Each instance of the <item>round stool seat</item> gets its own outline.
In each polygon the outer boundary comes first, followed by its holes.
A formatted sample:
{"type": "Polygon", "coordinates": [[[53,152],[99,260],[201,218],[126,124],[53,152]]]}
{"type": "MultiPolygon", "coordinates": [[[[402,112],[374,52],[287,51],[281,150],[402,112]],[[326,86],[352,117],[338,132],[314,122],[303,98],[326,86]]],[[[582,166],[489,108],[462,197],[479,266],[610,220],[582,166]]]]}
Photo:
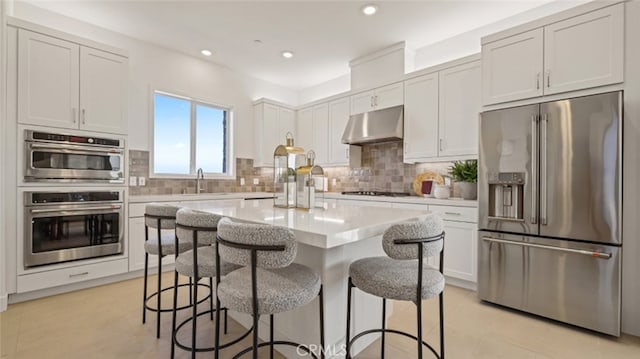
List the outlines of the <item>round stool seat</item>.
{"type": "MultiPolygon", "coordinates": [[[[150,254],[159,255],[160,251],[160,245],[162,248],[162,255],[171,255],[175,254],[175,233],[163,233],[159,242],[157,238],[149,238],[144,244],[145,251],[150,254]]],[[[178,249],[179,253],[181,253],[192,248],[193,247],[192,243],[184,241],[178,241],[178,249]]]]}
{"type": "MultiPolygon", "coordinates": [[[[215,247],[209,246],[204,246],[197,249],[198,261],[198,277],[216,277],[216,256],[215,247]]],[[[175,262],[175,269],[179,274],[190,277],[194,277],[194,260],[193,249],[189,249],[178,256],[175,262]]],[[[232,271],[242,267],[240,266],[221,261],[220,265],[221,269],[221,275],[223,276],[232,271]]]]}
{"type": "MultiPolygon", "coordinates": [[[[397,260],[384,256],[386,257],[373,257],[361,259],[354,262],[350,265],[349,274],[354,285],[363,291],[376,296],[389,299],[411,301],[415,301],[417,296],[418,270],[418,260],[397,260]]],[[[423,272],[422,299],[426,299],[434,297],[438,295],[444,290],[445,282],[444,276],[438,270],[424,265],[423,272]]]]}
{"type": "MultiPolygon", "coordinates": [[[[319,275],[309,268],[300,264],[292,263],[288,267],[272,269],[257,268],[257,290],[258,314],[273,314],[288,311],[306,305],[319,295],[321,283],[319,275]]],[[[240,312],[253,314],[251,278],[251,268],[245,267],[228,274],[220,283],[218,289],[218,295],[221,302],[227,308],[240,312]]]]}

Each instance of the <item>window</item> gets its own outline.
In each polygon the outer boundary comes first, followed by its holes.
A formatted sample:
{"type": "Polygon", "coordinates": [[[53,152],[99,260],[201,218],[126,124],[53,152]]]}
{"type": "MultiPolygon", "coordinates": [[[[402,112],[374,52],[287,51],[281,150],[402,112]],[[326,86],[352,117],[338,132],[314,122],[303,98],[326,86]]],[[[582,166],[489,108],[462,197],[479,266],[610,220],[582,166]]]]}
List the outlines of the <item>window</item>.
{"type": "Polygon", "coordinates": [[[153,174],[161,176],[180,176],[195,175],[198,168],[202,168],[206,174],[230,175],[229,160],[230,109],[197,101],[187,98],[159,92],[154,92],[154,109],[153,174]]]}

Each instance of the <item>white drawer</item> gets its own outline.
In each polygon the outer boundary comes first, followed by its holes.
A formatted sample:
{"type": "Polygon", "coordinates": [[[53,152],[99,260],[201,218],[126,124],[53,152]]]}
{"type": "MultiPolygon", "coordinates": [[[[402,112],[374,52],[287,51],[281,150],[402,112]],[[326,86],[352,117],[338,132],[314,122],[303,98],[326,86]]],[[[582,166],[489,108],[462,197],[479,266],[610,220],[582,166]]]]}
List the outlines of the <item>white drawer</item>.
{"type": "Polygon", "coordinates": [[[124,273],[128,272],[128,259],[124,258],[116,260],[59,269],[48,271],[22,275],[18,276],[17,281],[17,292],[22,293],[42,289],[65,285],[124,273]]]}
{"type": "Polygon", "coordinates": [[[478,209],[471,207],[446,206],[442,205],[434,205],[430,204],[428,205],[430,211],[439,215],[445,220],[464,222],[477,223],[478,217],[478,209]]]}

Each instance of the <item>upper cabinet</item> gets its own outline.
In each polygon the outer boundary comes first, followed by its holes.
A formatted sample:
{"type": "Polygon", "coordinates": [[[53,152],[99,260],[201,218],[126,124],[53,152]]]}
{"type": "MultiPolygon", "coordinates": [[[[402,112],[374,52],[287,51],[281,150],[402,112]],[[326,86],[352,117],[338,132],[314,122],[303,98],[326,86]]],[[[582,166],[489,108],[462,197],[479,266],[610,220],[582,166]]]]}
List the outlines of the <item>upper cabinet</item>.
{"type": "Polygon", "coordinates": [[[622,3],[577,16],[526,32],[482,44],[482,82],[483,104],[487,105],[542,96],[619,83],[623,81],[624,55],[624,5],[622,3]]]}
{"type": "MultiPolygon", "coordinates": [[[[291,132],[295,137],[295,114],[293,110],[285,107],[262,101],[260,101],[254,104],[254,131],[255,146],[254,165],[258,167],[264,167],[273,166],[273,156],[275,148],[279,145],[285,144],[287,132],[291,132]]],[[[299,145],[296,141],[295,145],[299,145]]]]}
{"type": "Polygon", "coordinates": [[[101,132],[126,134],[128,125],[126,100],[128,59],[125,57],[23,29],[19,29],[18,36],[18,119],[20,123],[64,128],[79,129],[101,132]]]}
{"type": "Polygon", "coordinates": [[[302,147],[307,152],[312,149],[316,155],[315,163],[321,165],[328,163],[329,153],[329,107],[328,103],[323,103],[318,105],[299,110],[297,116],[296,125],[298,134],[295,142],[296,146],[302,147]]]}
{"type": "Polygon", "coordinates": [[[332,165],[349,165],[349,145],[343,144],[341,140],[349,118],[349,110],[350,102],[348,97],[336,100],[329,103],[329,163],[332,165]]]}
{"type": "Polygon", "coordinates": [[[480,61],[472,61],[418,77],[405,81],[404,130],[404,162],[411,162],[472,158],[477,158],[478,116],[481,107],[480,90],[480,61]]]}
{"type": "Polygon", "coordinates": [[[404,87],[402,82],[397,83],[385,86],[369,91],[352,95],[350,99],[351,105],[351,109],[350,114],[353,115],[370,111],[387,108],[403,104],[404,98],[404,87]]]}

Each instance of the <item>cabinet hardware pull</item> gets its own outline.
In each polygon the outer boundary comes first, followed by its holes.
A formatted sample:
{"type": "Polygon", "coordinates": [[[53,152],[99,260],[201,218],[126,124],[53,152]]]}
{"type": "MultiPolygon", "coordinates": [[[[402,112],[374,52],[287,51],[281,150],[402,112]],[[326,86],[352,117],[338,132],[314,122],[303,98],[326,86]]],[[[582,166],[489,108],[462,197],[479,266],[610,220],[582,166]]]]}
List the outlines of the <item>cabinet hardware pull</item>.
{"type": "Polygon", "coordinates": [[[379,96],[375,95],[375,99],[374,103],[377,108],[378,105],[378,97],[379,96]]]}
{"type": "Polygon", "coordinates": [[[453,212],[444,212],[445,215],[454,215],[459,216],[463,215],[461,213],[453,212]]]}
{"type": "Polygon", "coordinates": [[[86,109],[83,108],[82,111],[82,124],[86,124],[86,109]]]}
{"type": "Polygon", "coordinates": [[[71,278],[87,275],[90,273],[88,272],[80,272],[82,273],[71,274],[70,273],[69,278],[71,278]]]}
{"type": "Polygon", "coordinates": [[[346,158],[349,159],[349,151],[348,147],[345,151],[346,153],[346,158]]]}
{"type": "Polygon", "coordinates": [[[536,89],[539,90],[540,88],[540,75],[539,71],[536,75],[536,89]]]}
{"type": "Polygon", "coordinates": [[[373,107],[374,107],[374,96],[371,96],[370,101],[370,106],[373,107]]]}
{"type": "Polygon", "coordinates": [[[406,154],[408,153],[408,149],[409,145],[408,142],[405,142],[405,144],[404,153],[406,154]]]}
{"type": "Polygon", "coordinates": [[[73,107],[72,110],[72,122],[75,123],[76,123],[77,119],[76,121],[76,111],[77,111],[75,107],[73,107]]]}
{"type": "Polygon", "coordinates": [[[443,151],[443,139],[439,139],[439,151],[443,151]]]}
{"type": "Polygon", "coordinates": [[[547,88],[551,87],[550,86],[550,70],[547,70],[546,72],[546,76],[547,88]]]}

